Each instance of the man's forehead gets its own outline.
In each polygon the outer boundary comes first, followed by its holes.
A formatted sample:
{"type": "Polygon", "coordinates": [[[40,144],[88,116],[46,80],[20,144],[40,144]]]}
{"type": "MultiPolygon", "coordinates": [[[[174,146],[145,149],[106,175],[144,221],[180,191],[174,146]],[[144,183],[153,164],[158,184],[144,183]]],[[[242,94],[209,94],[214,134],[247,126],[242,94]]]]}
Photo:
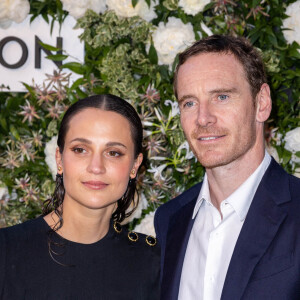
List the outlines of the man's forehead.
{"type": "Polygon", "coordinates": [[[229,53],[202,53],[197,55],[190,57],[185,63],[181,65],[178,71],[178,75],[177,82],[180,86],[180,82],[185,80],[188,76],[192,81],[193,79],[197,80],[198,77],[208,78],[225,79],[229,80],[237,76],[238,78],[242,77],[247,81],[246,73],[243,66],[239,61],[233,54],[229,53]],[[227,78],[224,77],[227,76],[227,78]]]}

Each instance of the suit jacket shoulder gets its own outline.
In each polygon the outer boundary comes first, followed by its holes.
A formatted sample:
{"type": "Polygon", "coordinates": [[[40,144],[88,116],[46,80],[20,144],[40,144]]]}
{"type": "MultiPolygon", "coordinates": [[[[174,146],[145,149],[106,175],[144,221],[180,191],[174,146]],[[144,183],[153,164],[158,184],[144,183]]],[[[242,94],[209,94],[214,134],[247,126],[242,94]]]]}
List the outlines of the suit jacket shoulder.
{"type": "Polygon", "coordinates": [[[157,209],[154,220],[154,223],[157,237],[161,244],[165,240],[167,232],[169,222],[173,215],[179,211],[184,206],[197,198],[199,194],[202,184],[202,182],[195,185],[175,198],[162,205],[157,209]]]}

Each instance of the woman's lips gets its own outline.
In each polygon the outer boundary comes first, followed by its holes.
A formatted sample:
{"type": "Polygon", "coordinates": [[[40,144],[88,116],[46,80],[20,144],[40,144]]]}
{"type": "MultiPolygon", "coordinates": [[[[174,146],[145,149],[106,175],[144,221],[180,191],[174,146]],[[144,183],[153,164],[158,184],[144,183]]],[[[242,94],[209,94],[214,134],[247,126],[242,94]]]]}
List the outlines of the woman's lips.
{"type": "Polygon", "coordinates": [[[82,182],[85,186],[91,189],[96,190],[101,190],[107,187],[109,185],[105,183],[100,181],[84,181],[86,182],[82,182]]]}

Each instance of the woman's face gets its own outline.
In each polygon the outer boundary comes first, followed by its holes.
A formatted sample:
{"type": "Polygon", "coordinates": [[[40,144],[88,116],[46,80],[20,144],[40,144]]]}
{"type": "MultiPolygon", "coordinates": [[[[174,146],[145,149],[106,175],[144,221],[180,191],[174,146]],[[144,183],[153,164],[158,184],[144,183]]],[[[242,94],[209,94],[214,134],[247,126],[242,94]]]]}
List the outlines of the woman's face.
{"type": "Polygon", "coordinates": [[[94,108],[88,108],[76,114],[70,121],[65,139],[64,149],[61,155],[57,148],[56,155],[57,165],[62,167],[63,176],[65,191],[64,205],[66,204],[94,210],[97,209],[108,209],[112,214],[116,201],[122,197],[126,190],[130,176],[133,179],[142,160],[142,155],[141,153],[135,161],[134,154],[134,145],[131,134],[129,121],[124,117],[114,112],[101,110],[94,108]]]}

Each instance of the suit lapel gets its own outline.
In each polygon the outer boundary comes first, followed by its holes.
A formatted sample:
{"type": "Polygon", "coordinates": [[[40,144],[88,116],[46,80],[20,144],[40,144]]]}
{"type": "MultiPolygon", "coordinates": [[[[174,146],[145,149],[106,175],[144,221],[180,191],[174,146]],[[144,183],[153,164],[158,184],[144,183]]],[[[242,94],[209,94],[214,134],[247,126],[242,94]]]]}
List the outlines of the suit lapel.
{"type": "Polygon", "coordinates": [[[285,208],[277,205],[286,202],[290,201],[288,177],[284,171],[273,161],[266,172],[260,185],[259,186],[251,205],[234,250],[227,273],[224,285],[221,300],[241,299],[254,269],[257,264],[265,252],[275,236],[280,226],[287,215],[285,208]]]}
{"type": "Polygon", "coordinates": [[[166,253],[164,265],[164,271],[162,285],[161,289],[162,291],[162,295],[161,299],[177,299],[178,295],[180,280],[181,273],[184,257],[191,230],[194,221],[192,218],[193,211],[197,198],[196,196],[194,199],[180,209],[172,218],[172,220],[169,226],[168,234],[167,236],[166,253]]]}

